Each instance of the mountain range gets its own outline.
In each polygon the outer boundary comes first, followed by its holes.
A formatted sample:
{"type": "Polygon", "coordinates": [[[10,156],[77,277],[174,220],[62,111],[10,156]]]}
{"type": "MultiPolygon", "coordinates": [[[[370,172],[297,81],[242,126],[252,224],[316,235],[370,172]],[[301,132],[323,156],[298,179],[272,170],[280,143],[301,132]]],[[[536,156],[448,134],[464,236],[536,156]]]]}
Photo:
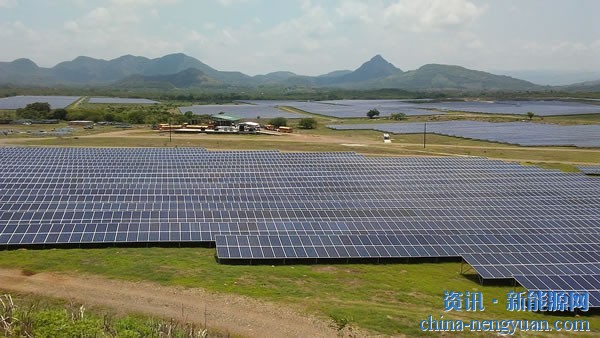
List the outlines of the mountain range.
{"type": "Polygon", "coordinates": [[[542,86],[512,77],[473,70],[453,65],[427,64],[415,70],[403,71],[387,61],[380,55],[375,56],[354,70],[339,70],[318,76],[305,76],[283,71],[275,72],[263,75],[250,76],[240,72],[220,71],[188,55],[177,53],[153,59],[139,56],[127,55],[111,60],[105,60],[82,56],[78,57],[71,61],[62,62],[51,68],[40,67],[30,60],[23,58],[8,62],[0,62],[0,84],[7,84],[23,86],[51,86],[55,85],[78,86],[109,86],[121,88],[154,88],[159,89],[225,87],[248,87],[264,85],[291,87],[323,87],[355,89],[397,88],[407,90],[432,91],[458,90],[465,91],[489,90],[504,91],[546,90],[550,89],[575,90],[598,90],[598,82],[591,82],[559,87],[542,86]]]}

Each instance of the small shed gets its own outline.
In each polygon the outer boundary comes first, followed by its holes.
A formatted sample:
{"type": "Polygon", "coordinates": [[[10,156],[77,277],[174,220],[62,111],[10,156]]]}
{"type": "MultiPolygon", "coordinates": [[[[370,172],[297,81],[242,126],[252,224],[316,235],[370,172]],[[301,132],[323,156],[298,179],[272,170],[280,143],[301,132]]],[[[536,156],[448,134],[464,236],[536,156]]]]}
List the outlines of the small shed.
{"type": "Polygon", "coordinates": [[[242,120],[242,118],[235,116],[226,114],[223,112],[211,116],[212,121],[213,120],[215,127],[222,126],[233,126],[237,123],[242,120]]]}

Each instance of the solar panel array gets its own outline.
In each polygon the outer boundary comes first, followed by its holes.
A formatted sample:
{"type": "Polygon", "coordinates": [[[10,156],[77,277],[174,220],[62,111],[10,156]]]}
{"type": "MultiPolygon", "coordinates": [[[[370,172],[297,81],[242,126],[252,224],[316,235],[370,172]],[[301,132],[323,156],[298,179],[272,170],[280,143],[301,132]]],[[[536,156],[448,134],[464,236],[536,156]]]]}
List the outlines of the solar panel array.
{"type": "Polygon", "coordinates": [[[316,114],[341,118],[367,117],[367,112],[372,109],[377,109],[380,113],[380,117],[389,116],[393,113],[397,113],[402,112],[409,116],[430,115],[435,115],[444,114],[444,112],[429,110],[424,106],[399,100],[341,100],[339,101],[321,101],[299,102],[291,102],[281,105],[293,107],[304,111],[316,114]]]}
{"type": "Polygon", "coordinates": [[[592,274],[590,275],[562,275],[548,276],[526,275],[516,275],[515,278],[518,283],[530,291],[551,291],[556,290],[581,292],[585,291],[589,293],[589,303],[597,305],[594,307],[599,307],[600,301],[600,274],[592,274]]]}
{"type": "Polygon", "coordinates": [[[457,101],[428,102],[432,100],[337,100],[315,101],[269,101],[253,100],[245,102],[257,105],[280,106],[290,106],[311,113],[341,118],[365,117],[368,111],[372,109],[378,109],[383,117],[395,112],[402,112],[409,116],[442,114],[446,111],[457,111],[493,114],[515,114],[524,115],[531,111],[538,116],[570,115],[581,114],[593,114],[600,113],[600,105],[575,102],[557,101],[457,101]]]}
{"type": "MultiPolygon", "coordinates": [[[[426,127],[427,133],[458,137],[514,144],[525,146],[565,146],[588,147],[600,147],[600,125],[560,125],[523,122],[504,122],[498,123],[475,121],[449,121],[445,122],[429,122],[426,127]]],[[[424,133],[424,123],[380,123],[378,124],[363,124],[329,125],[329,128],[340,130],[369,129],[399,134],[407,134],[424,133]]]]}
{"type": "Polygon", "coordinates": [[[12,97],[0,98],[0,109],[13,110],[21,108],[25,108],[29,104],[39,102],[45,102],[49,103],[52,109],[61,109],[65,108],[73,103],[81,97],[75,96],[14,96],[12,97]]]}
{"type": "MultiPolygon", "coordinates": [[[[35,148],[0,147],[0,244],[11,248],[31,245],[141,243],[178,243],[215,242],[219,261],[303,260],[462,257],[484,278],[500,279],[518,276],[584,276],[600,275],[600,180],[577,173],[567,173],[479,158],[369,158],[353,153],[283,153],[276,151],[211,151],[195,148],[35,148]]],[[[597,282],[586,291],[598,290],[597,282]]]]}
{"type": "Polygon", "coordinates": [[[160,102],[152,100],[140,98],[127,98],[107,97],[93,97],[88,99],[88,103],[95,104],[156,104],[160,102]]]}
{"type": "Polygon", "coordinates": [[[269,118],[281,117],[288,118],[301,118],[306,117],[305,115],[284,111],[279,109],[274,106],[266,105],[240,104],[231,104],[227,105],[199,105],[184,107],[179,107],[180,112],[184,113],[190,111],[198,115],[212,115],[221,113],[230,114],[246,119],[269,118]]]}
{"type": "Polygon", "coordinates": [[[581,165],[576,167],[585,174],[590,175],[600,175],[600,165],[581,165]]]}
{"type": "Polygon", "coordinates": [[[527,112],[532,112],[538,116],[572,115],[583,114],[595,114],[600,113],[600,105],[581,103],[577,102],[555,101],[493,101],[489,102],[479,101],[471,101],[467,102],[459,101],[428,103],[424,103],[422,107],[430,109],[437,109],[447,111],[458,111],[493,114],[527,114],[527,112]]]}

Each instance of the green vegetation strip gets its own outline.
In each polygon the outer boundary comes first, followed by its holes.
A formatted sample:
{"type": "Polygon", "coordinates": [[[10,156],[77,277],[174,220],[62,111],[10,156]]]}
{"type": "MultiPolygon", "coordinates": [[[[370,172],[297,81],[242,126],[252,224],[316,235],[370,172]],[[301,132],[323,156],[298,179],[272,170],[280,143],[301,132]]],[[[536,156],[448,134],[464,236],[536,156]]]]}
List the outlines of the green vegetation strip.
{"type": "MultiPolygon", "coordinates": [[[[95,308],[87,308],[85,304],[80,304],[31,296],[5,294],[0,296],[0,336],[5,337],[175,337],[199,337],[210,331],[191,323],[182,323],[174,319],[166,320],[137,315],[118,316],[112,312],[95,308]]],[[[211,330],[210,337],[224,337],[227,336],[217,331],[211,330]]]]}
{"type": "MultiPolygon", "coordinates": [[[[523,319],[552,320],[569,318],[526,312],[509,312],[505,310],[506,293],[514,289],[508,286],[482,286],[474,279],[460,274],[461,264],[456,262],[444,263],[386,264],[248,266],[220,265],[215,262],[214,249],[200,248],[108,248],[96,249],[17,250],[0,252],[0,267],[20,268],[32,273],[46,271],[86,273],[133,281],[150,281],[162,284],[206,289],[210,291],[232,293],[292,305],[333,320],[341,326],[349,324],[386,334],[420,335],[419,322],[430,315],[437,319],[441,314],[446,319],[523,319]],[[482,291],[486,308],[484,312],[443,312],[443,295],[445,291],[482,291]],[[491,305],[491,298],[496,298],[501,302],[497,305],[491,305]]],[[[580,319],[588,319],[593,332],[600,326],[600,316],[583,314],[580,319]]]]}

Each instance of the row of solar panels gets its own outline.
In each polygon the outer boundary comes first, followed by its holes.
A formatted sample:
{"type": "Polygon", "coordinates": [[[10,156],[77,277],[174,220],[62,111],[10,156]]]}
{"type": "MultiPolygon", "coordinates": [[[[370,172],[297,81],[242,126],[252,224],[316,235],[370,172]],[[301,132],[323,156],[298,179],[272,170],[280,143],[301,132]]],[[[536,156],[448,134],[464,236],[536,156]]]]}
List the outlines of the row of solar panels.
{"type": "Polygon", "coordinates": [[[591,274],[589,275],[555,275],[551,276],[543,275],[516,275],[512,277],[522,286],[530,291],[550,291],[554,290],[569,291],[575,291],[579,292],[583,291],[587,291],[589,295],[589,304],[593,307],[600,307],[600,278],[600,274],[591,274]]]}
{"type": "Polygon", "coordinates": [[[582,172],[587,175],[600,175],[600,165],[596,166],[587,165],[585,166],[577,166],[578,169],[582,172]]]}
{"type": "MultiPolygon", "coordinates": [[[[331,211],[336,212],[341,211],[366,209],[371,210],[384,209],[380,211],[386,216],[386,210],[417,210],[421,209],[438,211],[445,215],[455,215],[479,209],[490,210],[498,212],[514,210],[521,212],[523,206],[515,206],[514,202],[509,200],[454,200],[448,201],[444,200],[382,201],[329,201],[321,200],[317,202],[292,201],[280,202],[272,201],[210,202],[193,201],[169,202],[145,202],[115,201],[95,201],[76,203],[65,201],[52,201],[48,203],[35,202],[34,199],[26,198],[10,201],[5,194],[1,200],[7,203],[0,205],[0,211],[14,211],[25,210],[31,212],[82,210],[96,211],[111,210],[116,211],[133,210],[148,214],[152,211],[168,210],[180,210],[186,212],[196,212],[196,214],[190,214],[190,217],[202,216],[202,211],[216,211],[220,210],[237,211],[255,211],[276,210],[287,211],[298,210],[331,211]]],[[[574,204],[563,201],[542,200],[528,201],[524,203],[529,207],[545,209],[572,209],[574,204]]],[[[578,198],[578,209],[594,209],[593,204],[599,202],[599,198],[578,198]]]]}
{"type": "Polygon", "coordinates": [[[597,237],[598,228],[596,219],[578,220],[475,220],[403,221],[405,222],[378,220],[341,222],[342,221],[287,221],[277,220],[254,222],[240,220],[220,221],[197,221],[185,219],[178,221],[165,218],[161,220],[112,219],[108,217],[103,220],[85,223],[73,218],[82,212],[73,211],[71,218],[50,222],[40,221],[15,223],[9,222],[0,225],[0,231],[5,234],[22,233],[95,232],[137,232],[141,231],[209,233],[208,241],[214,241],[216,235],[239,234],[311,235],[320,234],[383,234],[428,236],[436,235],[445,236],[459,235],[461,239],[454,243],[474,244],[477,237],[483,235],[494,236],[498,235],[519,237],[535,235],[542,239],[545,235],[565,234],[591,236],[593,238],[579,237],[580,243],[587,243],[597,237]]]}

